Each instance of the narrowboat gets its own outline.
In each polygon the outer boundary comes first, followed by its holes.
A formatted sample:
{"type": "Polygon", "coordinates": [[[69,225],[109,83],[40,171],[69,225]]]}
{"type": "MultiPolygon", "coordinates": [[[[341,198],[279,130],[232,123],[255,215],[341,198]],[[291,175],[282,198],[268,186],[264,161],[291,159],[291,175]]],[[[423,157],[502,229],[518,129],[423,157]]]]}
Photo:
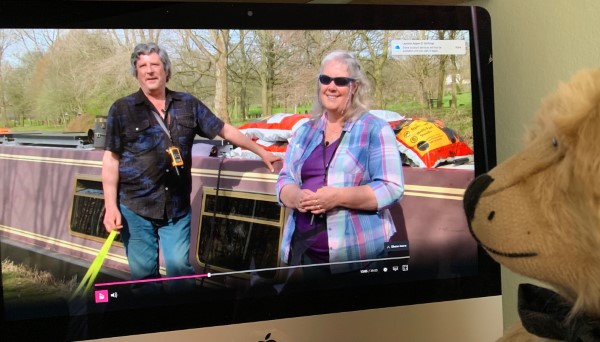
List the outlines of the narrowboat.
{"type": "MultiPolygon", "coordinates": [[[[9,257],[18,250],[50,257],[85,268],[93,261],[108,235],[103,226],[103,194],[101,180],[103,142],[100,135],[93,131],[85,133],[0,133],[0,158],[2,206],[0,212],[0,239],[3,247],[2,258],[9,257]]],[[[276,170],[272,174],[259,159],[231,158],[214,150],[222,150],[223,141],[197,140],[193,147],[192,174],[193,181],[192,200],[193,210],[190,255],[193,266],[199,274],[213,274],[206,282],[216,286],[239,286],[250,281],[250,270],[261,270],[260,277],[268,280],[277,278],[280,274],[278,253],[286,212],[276,201],[275,184],[281,163],[276,164],[276,170]]],[[[392,241],[409,241],[409,252],[402,255],[406,260],[403,270],[426,277],[442,278],[460,276],[476,271],[477,246],[470,234],[462,207],[464,189],[474,177],[472,162],[432,168],[404,166],[405,192],[403,199],[392,210],[398,233],[392,241]]],[[[117,236],[104,261],[101,273],[112,279],[129,280],[129,271],[123,245],[117,236]]]]}

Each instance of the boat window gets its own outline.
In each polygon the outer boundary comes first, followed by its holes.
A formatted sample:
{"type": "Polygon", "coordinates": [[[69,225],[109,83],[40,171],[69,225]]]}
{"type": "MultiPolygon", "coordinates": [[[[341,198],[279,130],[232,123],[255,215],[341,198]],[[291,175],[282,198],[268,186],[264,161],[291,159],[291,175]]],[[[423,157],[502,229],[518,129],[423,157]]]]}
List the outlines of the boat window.
{"type": "MultiPolygon", "coordinates": [[[[104,241],[108,236],[103,224],[104,212],[104,200],[101,180],[100,177],[86,176],[76,176],[75,181],[69,223],[70,232],[74,235],[86,238],[100,241],[104,241]]],[[[120,239],[120,234],[115,239],[114,243],[122,243],[120,239]]]]}
{"type": "MultiPolygon", "coordinates": [[[[271,194],[226,190],[204,187],[200,224],[198,239],[197,260],[205,269],[224,272],[274,268],[278,266],[278,253],[285,209],[278,204],[275,195],[271,194]]],[[[263,278],[274,278],[276,271],[263,271],[256,273],[263,278]]],[[[248,277],[248,273],[240,272],[239,277],[248,277]]]]}

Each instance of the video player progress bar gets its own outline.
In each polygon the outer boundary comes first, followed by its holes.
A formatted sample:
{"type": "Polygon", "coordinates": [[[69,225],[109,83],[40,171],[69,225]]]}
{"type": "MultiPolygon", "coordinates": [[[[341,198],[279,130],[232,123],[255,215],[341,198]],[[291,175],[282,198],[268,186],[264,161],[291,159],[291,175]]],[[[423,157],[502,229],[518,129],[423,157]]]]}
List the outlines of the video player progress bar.
{"type": "MultiPolygon", "coordinates": [[[[357,261],[346,261],[344,262],[338,262],[314,264],[307,265],[287,266],[275,267],[269,268],[253,269],[234,271],[199,274],[183,276],[167,277],[145,279],[114,282],[98,283],[93,285],[96,287],[103,287],[121,285],[138,283],[159,282],[172,280],[176,280],[198,278],[206,278],[239,274],[246,273],[250,273],[298,268],[314,267],[321,266],[355,263],[357,261]]],[[[382,258],[361,260],[360,262],[384,261],[389,260],[409,259],[411,256],[400,257],[382,258]]]]}

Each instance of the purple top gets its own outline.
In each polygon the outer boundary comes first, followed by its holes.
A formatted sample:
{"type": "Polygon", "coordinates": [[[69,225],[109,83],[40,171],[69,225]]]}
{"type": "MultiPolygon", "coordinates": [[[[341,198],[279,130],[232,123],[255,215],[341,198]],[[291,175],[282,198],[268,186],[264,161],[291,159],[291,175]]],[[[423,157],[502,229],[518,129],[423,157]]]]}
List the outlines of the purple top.
{"type": "MultiPolygon", "coordinates": [[[[324,164],[323,151],[324,147],[322,143],[316,146],[316,147],[306,160],[302,166],[301,171],[302,184],[300,189],[307,189],[314,191],[325,185],[325,163],[329,163],[332,158],[340,139],[336,140],[325,148],[325,162],[324,164]]],[[[311,239],[315,241],[306,251],[306,255],[315,263],[324,263],[329,262],[329,253],[328,236],[326,230],[323,230],[311,239]]],[[[325,223],[326,218],[325,214],[321,215],[316,215],[312,218],[313,214],[309,212],[303,213],[297,211],[296,222],[296,230],[298,234],[303,234],[317,226],[325,223]],[[311,219],[314,220],[311,226],[311,219]]]]}
{"type": "MultiPolygon", "coordinates": [[[[338,150],[334,156],[329,169],[327,182],[328,186],[347,187],[367,185],[374,191],[377,202],[377,210],[359,210],[339,207],[327,212],[328,238],[330,266],[331,273],[346,272],[364,267],[364,263],[345,262],[378,258],[385,253],[385,242],[389,241],[396,231],[390,209],[394,205],[402,198],[404,191],[404,180],[397,139],[391,126],[386,121],[367,112],[352,120],[347,121],[344,125],[345,136],[340,140],[338,150]]],[[[280,197],[282,188],[289,184],[302,185],[301,168],[315,147],[322,142],[322,135],[326,125],[326,116],[307,121],[296,130],[290,140],[276,185],[276,192],[279,204],[284,205],[280,197]]],[[[280,259],[284,264],[290,260],[292,243],[292,239],[295,235],[297,210],[288,210],[288,216],[281,236],[280,259]]]]}

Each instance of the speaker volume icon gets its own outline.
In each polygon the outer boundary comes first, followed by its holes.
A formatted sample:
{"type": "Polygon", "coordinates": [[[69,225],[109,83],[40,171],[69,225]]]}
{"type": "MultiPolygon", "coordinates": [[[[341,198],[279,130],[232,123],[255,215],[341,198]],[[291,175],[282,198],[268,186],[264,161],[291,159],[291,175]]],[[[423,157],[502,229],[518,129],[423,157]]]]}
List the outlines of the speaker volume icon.
{"type": "Polygon", "coordinates": [[[118,293],[116,292],[114,292],[110,294],[111,297],[116,298],[118,297],[118,293]]]}

